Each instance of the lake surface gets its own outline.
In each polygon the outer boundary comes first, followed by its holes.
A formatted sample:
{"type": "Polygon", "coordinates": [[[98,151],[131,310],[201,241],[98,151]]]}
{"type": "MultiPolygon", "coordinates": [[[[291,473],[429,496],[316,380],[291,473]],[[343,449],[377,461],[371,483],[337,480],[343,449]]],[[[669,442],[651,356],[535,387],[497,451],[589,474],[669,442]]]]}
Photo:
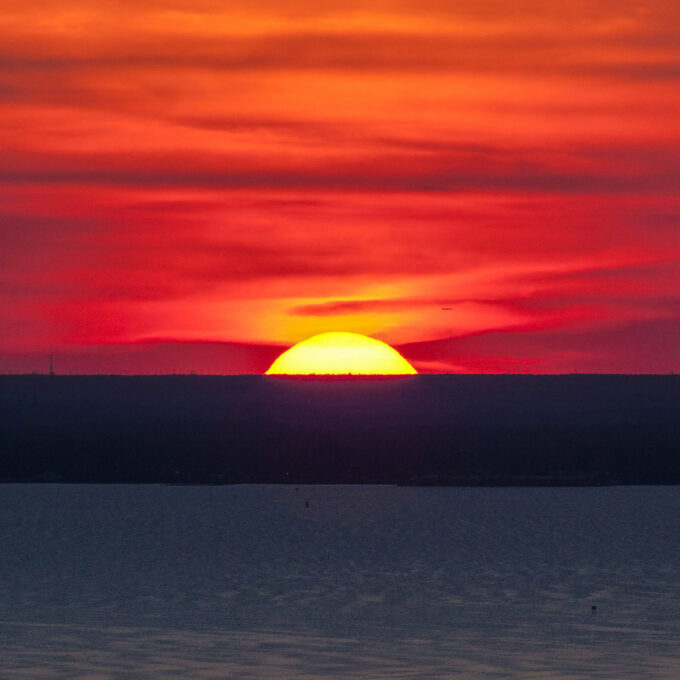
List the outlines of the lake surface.
{"type": "Polygon", "coordinates": [[[680,678],[680,487],[538,488],[404,488],[384,486],[231,486],[211,487],[56,485],[0,485],[0,678],[171,678],[310,679],[456,678],[579,679],[680,678]]]}

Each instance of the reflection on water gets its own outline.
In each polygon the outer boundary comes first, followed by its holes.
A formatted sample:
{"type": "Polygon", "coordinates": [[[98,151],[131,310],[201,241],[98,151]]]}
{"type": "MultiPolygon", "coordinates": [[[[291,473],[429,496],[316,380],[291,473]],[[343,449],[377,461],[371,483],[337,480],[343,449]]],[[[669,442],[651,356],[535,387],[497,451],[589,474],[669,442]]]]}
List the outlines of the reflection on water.
{"type": "Polygon", "coordinates": [[[452,678],[675,678],[680,677],[680,547],[680,488],[519,489],[248,486],[211,487],[0,485],[0,678],[58,678],[452,678]]]}

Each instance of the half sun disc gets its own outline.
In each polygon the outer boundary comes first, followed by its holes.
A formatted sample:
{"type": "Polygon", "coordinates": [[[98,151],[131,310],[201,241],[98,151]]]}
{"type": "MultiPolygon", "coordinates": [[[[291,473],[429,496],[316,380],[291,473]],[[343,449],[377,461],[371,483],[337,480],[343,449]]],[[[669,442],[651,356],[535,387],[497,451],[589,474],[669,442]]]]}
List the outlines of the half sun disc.
{"type": "Polygon", "coordinates": [[[280,355],[265,373],[269,375],[413,375],[418,372],[394,349],[382,341],[361,334],[345,332],[327,332],[309,338],[295,345],[280,355]]]}

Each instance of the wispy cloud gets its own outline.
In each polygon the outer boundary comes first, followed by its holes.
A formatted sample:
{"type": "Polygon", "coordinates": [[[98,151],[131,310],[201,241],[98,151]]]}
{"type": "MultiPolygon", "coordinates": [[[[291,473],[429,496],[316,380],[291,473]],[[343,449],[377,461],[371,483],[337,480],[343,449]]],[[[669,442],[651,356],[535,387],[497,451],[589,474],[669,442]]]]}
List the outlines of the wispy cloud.
{"type": "Polygon", "coordinates": [[[369,7],[351,1],[243,0],[227,8],[219,1],[5,0],[0,21],[0,300],[3,308],[0,350],[139,341],[150,338],[235,341],[251,345],[282,345],[339,326],[403,344],[424,367],[500,370],[518,358],[536,369],[625,365],[626,346],[639,357],[648,356],[645,341],[667,359],[675,349],[655,337],[677,320],[680,203],[676,194],[680,174],[679,5],[666,2],[547,3],[536,0],[489,0],[467,3],[380,0],[369,7]]]}

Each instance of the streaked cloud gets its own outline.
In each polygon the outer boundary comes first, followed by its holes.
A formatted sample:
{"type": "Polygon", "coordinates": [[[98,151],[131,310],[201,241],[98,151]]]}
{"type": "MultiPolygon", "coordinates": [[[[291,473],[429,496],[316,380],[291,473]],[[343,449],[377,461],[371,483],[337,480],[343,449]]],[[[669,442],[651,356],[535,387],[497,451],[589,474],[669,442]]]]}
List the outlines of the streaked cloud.
{"type": "MultiPolygon", "coordinates": [[[[661,0],[594,3],[484,0],[470,4],[380,0],[370,6],[350,0],[237,2],[228,8],[216,0],[96,0],[5,0],[0,25],[0,302],[3,306],[0,347],[5,357],[57,348],[136,347],[135,343],[182,341],[182,357],[199,351],[203,341],[239,348],[224,365],[227,372],[252,365],[247,349],[275,348],[325,330],[357,330],[400,345],[425,370],[506,370],[518,362],[527,370],[639,370],[656,347],[655,371],[672,362],[676,345],[659,340],[679,319],[680,203],[680,88],[680,6],[661,0]]],[[[15,364],[0,359],[0,371],[15,364]]]]}

